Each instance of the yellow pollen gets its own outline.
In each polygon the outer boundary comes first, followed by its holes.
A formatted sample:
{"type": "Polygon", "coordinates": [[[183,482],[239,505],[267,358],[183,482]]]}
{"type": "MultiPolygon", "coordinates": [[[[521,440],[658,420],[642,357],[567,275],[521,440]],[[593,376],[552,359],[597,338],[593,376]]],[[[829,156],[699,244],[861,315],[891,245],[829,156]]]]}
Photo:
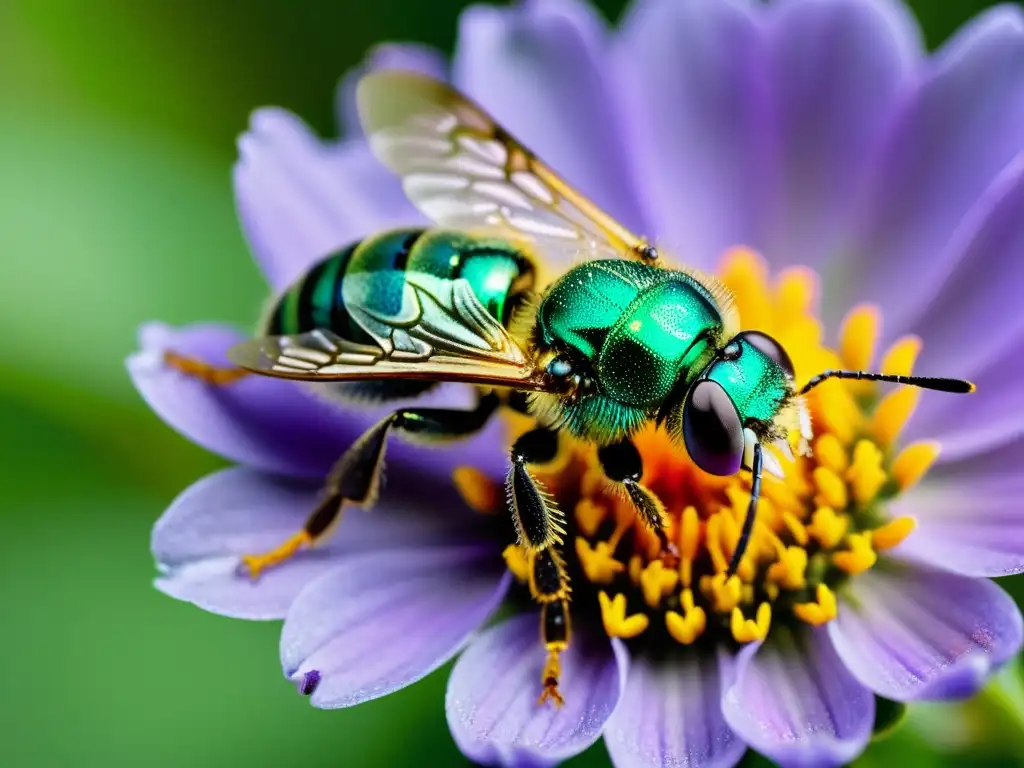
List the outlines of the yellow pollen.
{"type": "Polygon", "coordinates": [[[501,485],[474,467],[460,466],[453,471],[452,478],[457,490],[469,506],[477,512],[490,513],[500,508],[500,504],[504,495],[501,485]]]}
{"type": "Polygon", "coordinates": [[[892,520],[871,532],[871,542],[876,550],[887,550],[895,547],[901,543],[913,532],[917,524],[915,518],[904,516],[892,520]]]}
{"type": "Polygon", "coordinates": [[[666,628],[670,635],[678,642],[684,645],[690,645],[705,632],[707,619],[704,609],[695,605],[694,598],[691,590],[687,589],[682,592],[681,598],[683,610],[683,614],[673,611],[667,612],[665,618],[666,628]]]}
{"type": "Polygon", "coordinates": [[[640,583],[645,601],[651,608],[656,608],[663,598],[675,590],[679,580],[678,571],[666,569],[661,560],[654,560],[643,571],[640,578],[640,583]]]}
{"type": "Polygon", "coordinates": [[[588,579],[592,582],[599,584],[609,584],[615,576],[623,571],[625,566],[613,557],[614,549],[608,542],[600,541],[593,547],[584,537],[577,537],[575,543],[577,557],[588,579]]]}
{"type": "Polygon", "coordinates": [[[595,536],[599,527],[604,520],[607,514],[607,508],[589,498],[583,498],[577,504],[575,508],[575,517],[577,524],[584,535],[588,537],[595,536]]]}
{"type": "Polygon", "coordinates": [[[826,584],[819,584],[816,591],[817,602],[795,604],[793,608],[794,615],[799,619],[814,626],[820,626],[836,618],[838,609],[836,597],[832,590],[826,584]]]}
{"type": "Polygon", "coordinates": [[[740,643],[746,643],[764,640],[767,636],[771,621],[771,605],[767,602],[763,602],[758,606],[755,620],[745,619],[739,608],[733,608],[730,619],[730,629],[735,640],[740,643]]]}
{"type": "MultiPolygon", "coordinates": [[[[918,483],[939,456],[939,443],[896,444],[917,402],[920,390],[833,378],[784,409],[773,426],[793,450],[768,445],[785,476],[763,475],[756,518],[748,545],[734,573],[728,573],[752,497],[749,472],[721,478],[701,472],[665,430],[650,424],[632,436],[643,462],[642,485],[660,504],[664,525],[661,539],[638,518],[632,500],[606,478],[593,444],[573,440],[563,431],[560,461],[531,468],[562,509],[570,510],[567,535],[575,540],[564,554],[575,577],[574,610],[600,611],[607,635],[647,643],[666,640],[684,646],[730,638],[741,644],[765,640],[773,621],[822,625],[837,618],[837,585],[866,571],[915,531],[914,518],[886,516],[891,498],[918,483]],[[802,445],[800,407],[808,414],[813,435],[802,445]],[[644,634],[651,624],[659,631],[644,634]]],[[[793,360],[798,386],[823,370],[847,367],[909,376],[922,349],[920,338],[902,337],[882,353],[878,348],[883,318],[875,306],[858,306],[844,319],[836,349],[826,345],[826,331],[814,313],[818,277],[808,269],[793,266],[770,281],[765,261],[748,249],[738,248],[724,256],[720,281],[733,292],[741,330],[756,329],[774,336],[793,360]]],[[[461,466],[452,476],[459,491],[472,508],[490,512],[505,499],[500,487],[481,473],[461,466]]],[[[532,560],[524,547],[512,546],[503,551],[507,566],[520,583],[531,584],[532,560]]],[[[535,424],[517,416],[509,426],[514,438],[535,424]]]]}
{"type": "Polygon", "coordinates": [[[872,547],[870,531],[863,533],[852,533],[847,536],[846,543],[849,550],[836,552],[831,556],[835,565],[848,573],[852,575],[864,572],[874,566],[877,561],[877,555],[872,547]]]}
{"type": "Polygon", "coordinates": [[[767,576],[772,581],[776,582],[785,589],[794,590],[803,588],[806,583],[805,574],[808,562],[808,555],[806,550],[797,546],[792,546],[785,549],[779,556],[778,560],[769,567],[767,576]]]}
{"type": "Polygon", "coordinates": [[[895,342],[886,353],[880,366],[881,373],[908,376],[912,374],[914,365],[922,346],[921,338],[912,335],[902,337],[895,342]]]}
{"type": "Polygon", "coordinates": [[[905,491],[915,485],[925,474],[940,454],[940,443],[932,441],[923,441],[908,445],[900,451],[893,463],[891,473],[899,489],[905,491]]]}
{"type": "Polygon", "coordinates": [[[853,452],[853,461],[847,473],[847,480],[849,481],[854,499],[860,506],[864,506],[874,499],[885,483],[887,476],[882,466],[884,457],[880,449],[872,442],[866,439],[858,441],[853,452]]]}
{"type": "Polygon", "coordinates": [[[818,467],[812,472],[820,497],[820,502],[835,509],[845,508],[848,502],[847,489],[842,479],[833,471],[824,467],[818,467]]]}
{"type": "Polygon", "coordinates": [[[644,632],[650,623],[647,615],[640,613],[626,617],[626,596],[620,593],[613,598],[609,598],[606,592],[602,591],[598,595],[604,628],[608,637],[618,637],[626,639],[633,638],[644,632]]]}
{"type": "Polygon", "coordinates": [[[829,549],[833,548],[841,542],[846,533],[849,523],[848,519],[844,516],[837,515],[831,507],[820,507],[812,514],[812,522],[808,529],[810,535],[818,541],[822,547],[829,549]]]}
{"type": "Polygon", "coordinates": [[[826,433],[817,440],[814,446],[814,455],[820,464],[838,474],[845,472],[849,465],[849,459],[845,447],[833,433],[826,433]]]}
{"type": "Polygon", "coordinates": [[[871,420],[870,431],[881,445],[887,446],[892,444],[898,436],[916,408],[920,398],[921,391],[917,388],[903,387],[888,393],[879,403],[871,420]]]}
{"type": "Polygon", "coordinates": [[[742,582],[738,575],[726,576],[724,570],[712,576],[707,576],[702,579],[701,588],[704,593],[712,603],[714,610],[719,613],[728,613],[740,603],[742,589],[742,582]]]}
{"type": "Polygon", "coordinates": [[[503,552],[503,557],[506,563],[506,566],[516,579],[524,583],[529,580],[530,572],[530,568],[528,558],[522,547],[518,545],[508,545],[503,552]]]}

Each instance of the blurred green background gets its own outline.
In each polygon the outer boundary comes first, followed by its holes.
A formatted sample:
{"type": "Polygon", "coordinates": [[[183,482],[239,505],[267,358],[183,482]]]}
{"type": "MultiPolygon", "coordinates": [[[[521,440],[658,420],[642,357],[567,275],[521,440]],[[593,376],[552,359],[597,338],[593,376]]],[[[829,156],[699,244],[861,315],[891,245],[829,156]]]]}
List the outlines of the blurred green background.
{"type": "MultiPolygon", "coordinates": [[[[163,426],[136,397],[122,366],[139,323],[157,317],[174,323],[217,318],[249,324],[264,297],[236,223],[229,176],[235,138],[256,106],[276,103],[294,110],[325,134],[333,133],[333,91],[338,78],[376,41],[409,39],[451,48],[459,0],[376,0],[372,3],[313,0],[0,0],[0,367],[0,585],[0,766],[268,766],[419,765],[428,753],[441,765],[464,765],[447,734],[443,711],[444,670],[409,691],[355,709],[331,713],[314,710],[279,675],[276,626],[218,619],[152,590],[149,528],[175,494],[219,463],[163,426]]],[[[963,708],[915,709],[910,726],[872,747],[859,765],[959,765],[957,747],[972,739],[971,764],[1024,765],[1022,720],[995,705],[1020,678],[1007,678],[1007,685],[963,708]]],[[[932,46],[988,3],[983,0],[920,0],[914,3],[932,46]]],[[[572,764],[607,765],[600,746],[572,764]]],[[[621,0],[605,0],[601,9],[614,21],[622,11],[621,0]]]]}

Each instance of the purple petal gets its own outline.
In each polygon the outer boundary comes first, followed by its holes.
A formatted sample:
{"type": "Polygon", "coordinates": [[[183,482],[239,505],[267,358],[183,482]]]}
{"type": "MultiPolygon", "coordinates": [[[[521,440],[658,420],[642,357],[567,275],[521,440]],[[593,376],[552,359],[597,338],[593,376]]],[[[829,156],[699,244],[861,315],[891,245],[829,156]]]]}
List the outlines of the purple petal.
{"type": "Polygon", "coordinates": [[[419,680],[453,657],[502,602],[511,580],[499,554],[486,543],[419,549],[415,550],[386,550],[347,557],[339,565],[307,586],[290,607],[281,636],[281,660],[285,675],[301,686],[310,672],[318,672],[320,679],[310,701],[319,708],[342,708],[384,696],[419,680]]]}
{"type": "Polygon", "coordinates": [[[450,677],[446,701],[447,716],[452,735],[462,752],[476,762],[509,766],[552,764],[576,755],[595,742],[621,696],[629,658],[622,647],[613,647],[607,638],[576,631],[570,648],[562,657],[562,690],[566,705],[559,710],[549,704],[540,707],[537,703],[546,653],[539,639],[538,614],[530,612],[488,629],[470,645],[457,662],[450,677]]]}
{"type": "Polygon", "coordinates": [[[793,263],[815,266],[834,253],[842,237],[849,235],[854,201],[863,193],[871,163],[899,97],[924,54],[917,25],[904,4],[863,0],[793,0],[781,6],[772,20],[771,45],[772,80],[776,92],[778,129],[782,156],[781,195],[784,202],[779,238],[765,254],[774,264],[793,263]]]}
{"type": "Polygon", "coordinates": [[[1007,4],[986,11],[964,27],[930,62],[924,81],[901,110],[881,157],[872,165],[878,170],[864,226],[865,236],[855,244],[847,261],[851,273],[826,282],[826,323],[833,328],[842,312],[855,301],[872,301],[882,305],[890,332],[899,332],[931,292],[931,285],[950,269],[942,256],[956,228],[993,179],[1021,151],[1024,128],[1024,21],[1020,9],[1007,4]]]}
{"type": "MultiPolygon", "coordinates": [[[[1024,357],[1024,330],[1015,341],[1006,345],[1001,353],[985,367],[968,376],[977,385],[977,392],[967,397],[932,395],[924,397],[903,435],[903,440],[909,442],[924,439],[937,439],[942,445],[939,466],[1004,447],[1024,436],[1024,387],[1020,386],[1020,362],[1024,357]]],[[[943,369],[931,366],[925,370],[961,375],[955,362],[943,369]]],[[[997,333],[996,324],[974,325],[986,328],[986,333],[977,336],[986,337],[990,331],[997,333]]],[[[1014,313],[1004,313],[1007,323],[1012,323],[1014,313]]],[[[967,348],[975,348],[983,343],[980,337],[978,343],[967,348]]]]}
{"type": "MultiPolygon", "coordinates": [[[[341,555],[377,550],[402,551],[484,538],[485,519],[458,506],[451,490],[431,489],[431,498],[447,510],[444,515],[388,493],[371,513],[358,508],[346,509],[342,524],[327,542],[261,574],[256,582],[239,571],[240,556],[271,550],[299,530],[317,503],[321,482],[278,478],[247,468],[233,468],[205,477],[182,493],[158,521],[152,534],[152,550],[161,572],[155,586],[173,597],[193,603],[206,610],[231,617],[262,620],[283,618],[295,597],[307,584],[334,566],[341,555]]],[[[500,557],[495,543],[494,558],[500,557]]]]}
{"type": "Polygon", "coordinates": [[[402,224],[414,224],[424,221],[403,195],[399,180],[373,159],[366,144],[358,139],[335,145],[320,141],[301,120],[285,110],[264,107],[253,114],[249,130],[238,141],[240,158],[234,169],[235,196],[242,225],[256,259],[274,290],[286,288],[315,262],[346,245],[379,230],[402,224]]]}
{"type": "MultiPolygon", "coordinates": [[[[346,449],[371,425],[395,409],[395,405],[347,409],[311,395],[311,390],[282,380],[253,376],[224,387],[212,386],[167,367],[162,361],[166,349],[216,364],[227,364],[225,351],[244,337],[227,327],[213,324],[192,325],[178,330],[155,322],[140,330],[140,351],[128,359],[128,368],[136,387],[150,406],[169,425],[194,442],[233,461],[280,474],[322,478],[346,449]]],[[[482,434],[469,441],[448,446],[427,448],[391,439],[387,455],[389,466],[414,465],[423,473],[447,474],[458,463],[469,463],[494,477],[502,477],[506,461],[502,425],[496,419],[482,434]]],[[[416,401],[420,405],[467,407],[473,402],[470,390],[456,385],[441,388],[416,401]]]]}
{"type": "Polygon", "coordinates": [[[508,9],[475,5],[462,14],[453,69],[455,84],[478,101],[504,126],[554,168],[564,178],[627,226],[644,229],[646,223],[637,202],[637,189],[630,162],[630,150],[621,132],[623,118],[617,107],[615,87],[607,71],[607,34],[591,8],[578,0],[527,0],[508,9]]]}
{"type": "Polygon", "coordinates": [[[746,749],[746,745],[726,723],[721,706],[723,682],[731,662],[690,651],[675,661],[658,664],[644,657],[632,659],[623,700],[608,721],[604,736],[609,753],[616,768],[636,768],[670,766],[677,768],[729,768],[737,763],[746,749]]]}
{"type": "Polygon", "coordinates": [[[726,690],[722,704],[727,723],[752,747],[786,768],[840,766],[849,763],[862,752],[870,739],[875,707],[874,696],[847,671],[823,628],[808,628],[796,635],[789,634],[783,639],[775,629],[769,642],[746,645],[736,658],[734,683],[726,690]]]}
{"type": "Polygon", "coordinates": [[[622,94],[630,117],[629,138],[652,219],[653,235],[686,264],[711,269],[725,249],[742,244],[762,249],[766,242],[769,224],[777,215],[779,168],[775,142],[767,46],[761,10],[748,4],[718,0],[641,0],[634,5],[616,40],[616,62],[623,76],[622,94]]]}
{"type": "Polygon", "coordinates": [[[829,634],[845,664],[862,683],[883,696],[896,700],[965,698],[976,692],[989,676],[1020,650],[1022,639],[1022,616],[1011,598],[999,586],[985,579],[974,579],[937,570],[910,566],[885,572],[875,569],[852,580],[844,596],[837,620],[829,624],[829,634]]]}
{"type": "Polygon", "coordinates": [[[362,126],[359,119],[355,96],[355,90],[359,80],[369,72],[392,69],[417,72],[442,81],[448,78],[448,66],[443,54],[433,47],[412,43],[385,43],[376,46],[368,53],[361,65],[347,72],[339,85],[337,97],[337,118],[343,136],[347,139],[355,139],[363,136],[362,126]]]}

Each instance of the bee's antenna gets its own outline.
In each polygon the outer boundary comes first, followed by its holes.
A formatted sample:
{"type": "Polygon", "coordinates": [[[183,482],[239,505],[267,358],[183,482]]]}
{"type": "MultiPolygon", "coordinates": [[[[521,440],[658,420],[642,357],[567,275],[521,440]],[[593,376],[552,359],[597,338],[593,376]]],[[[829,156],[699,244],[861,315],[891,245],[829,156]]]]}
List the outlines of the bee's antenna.
{"type": "Polygon", "coordinates": [[[909,376],[873,373],[864,371],[838,370],[827,370],[809,380],[800,391],[801,396],[827,380],[833,378],[889,382],[949,393],[964,394],[973,392],[975,388],[973,383],[963,380],[948,378],[909,376]]]}

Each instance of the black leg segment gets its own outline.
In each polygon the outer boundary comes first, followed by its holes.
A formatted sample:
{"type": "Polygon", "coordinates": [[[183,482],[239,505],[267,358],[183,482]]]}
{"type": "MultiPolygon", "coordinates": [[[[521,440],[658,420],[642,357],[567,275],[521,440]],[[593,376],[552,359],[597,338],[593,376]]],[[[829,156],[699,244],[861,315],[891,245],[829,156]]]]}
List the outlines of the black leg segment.
{"type": "Polygon", "coordinates": [[[728,567],[727,575],[731,575],[736,572],[748,547],[755,521],[761,485],[763,459],[761,446],[759,442],[754,444],[752,464],[752,477],[751,496],[742,530],[728,567]]]}
{"type": "Polygon", "coordinates": [[[607,478],[612,481],[623,486],[644,523],[659,537],[663,553],[673,553],[674,548],[664,531],[664,513],[662,505],[655,495],[639,482],[643,472],[642,459],[635,445],[629,439],[617,443],[601,447],[598,451],[598,459],[607,478]]]}
{"type": "Polygon", "coordinates": [[[528,469],[528,464],[545,464],[554,460],[558,452],[557,433],[548,429],[538,428],[525,433],[518,438],[511,450],[511,469],[508,481],[508,491],[521,544],[536,552],[553,544],[560,544],[564,531],[562,515],[553,502],[544,491],[528,469]]]}

